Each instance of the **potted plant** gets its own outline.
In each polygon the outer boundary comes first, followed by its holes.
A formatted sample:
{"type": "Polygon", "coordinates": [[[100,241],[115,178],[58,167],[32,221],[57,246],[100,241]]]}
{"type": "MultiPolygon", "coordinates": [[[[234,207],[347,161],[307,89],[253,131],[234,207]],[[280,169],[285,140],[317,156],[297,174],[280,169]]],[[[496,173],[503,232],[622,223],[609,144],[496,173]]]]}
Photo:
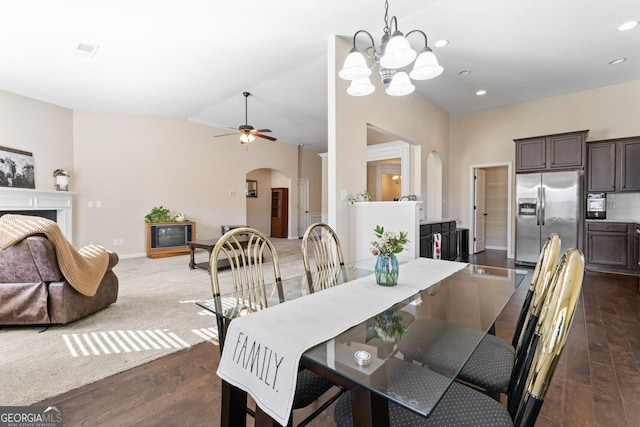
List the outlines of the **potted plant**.
{"type": "Polygon", "coordinates": [[[176,220],[169,215],[170,211],[171,210],[164,208],[162,205],[157,207],[153,207],[149,213],[145,217],[145,223],[171,222],[176,220]]]}
{"type": "Polygon", "coordinates": [[[349,197],[349,202],[352,204],[356,202],[370,201],[373,197],[372,194],[367,191],[362,191],[364,192],[359,192],[349,197]]]}
{"type": "Polygon", "coordinates": [[[56,184],[55,186],[57,191],[68,191],[68,187],[69,183],[68,179],[71,175],[66,171],[62,169],[57,169],[53,171],[53,175],[56,179],[56,184]]]}

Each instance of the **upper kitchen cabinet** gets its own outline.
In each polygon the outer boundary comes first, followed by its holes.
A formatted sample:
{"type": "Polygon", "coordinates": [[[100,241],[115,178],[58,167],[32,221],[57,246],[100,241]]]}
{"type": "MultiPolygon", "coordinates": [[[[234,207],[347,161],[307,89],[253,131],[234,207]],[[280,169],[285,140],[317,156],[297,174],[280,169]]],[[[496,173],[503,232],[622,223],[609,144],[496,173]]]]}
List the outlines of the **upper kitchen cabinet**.
{"type": "Polygon", "coordinates": [[[613,192],[640,191],[640,169],[636,166],[640,164],[640,137],[633,137],[603,141],[596,141],[587,143],[587,191],[600,192],[613,192]]]}
{"type": "Polygon", "coordinates": [[[584,167],[584,161],[585,153],[584,148],[588,130],[583,130],[574,132],[518,139],[514,140],[516,144],[516,172],[531,172],[553,170],[580,169],[584,167]]]}
{"type": "Polygon", "coordinates": [[[620,163],[621,167],[620,180],[620,191],[640,191],[640,138],[636,138],[619,142],[620,147],[621,159],[620,163]]]}
{"type": "Polygon", "coordinates": [[[616,144],[613,142],[591,142],[587,144],[587,190],[590,192],[614,192],[616,189],[616,144]]]}

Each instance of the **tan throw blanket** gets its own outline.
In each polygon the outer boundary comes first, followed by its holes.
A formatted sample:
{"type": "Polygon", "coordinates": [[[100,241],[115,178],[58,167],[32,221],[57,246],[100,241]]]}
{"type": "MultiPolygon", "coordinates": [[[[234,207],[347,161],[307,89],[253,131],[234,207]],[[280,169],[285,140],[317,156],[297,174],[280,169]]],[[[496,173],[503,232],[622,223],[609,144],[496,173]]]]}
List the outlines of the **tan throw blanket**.
{"type": "Polygon", "coordinates": [[[87,296],[95,295],[108,266],[109,256],[106,250],[102,246],[90,245],[81,248],[78,252],[71,244],[62,233],[56,222],[40,217],[10,214],[6,214],[0,218],[0,249],[4,250],[29,236],[37,234],[44,234],[54,246],[59,267],[67,281],[80,293],[87,296]]]}

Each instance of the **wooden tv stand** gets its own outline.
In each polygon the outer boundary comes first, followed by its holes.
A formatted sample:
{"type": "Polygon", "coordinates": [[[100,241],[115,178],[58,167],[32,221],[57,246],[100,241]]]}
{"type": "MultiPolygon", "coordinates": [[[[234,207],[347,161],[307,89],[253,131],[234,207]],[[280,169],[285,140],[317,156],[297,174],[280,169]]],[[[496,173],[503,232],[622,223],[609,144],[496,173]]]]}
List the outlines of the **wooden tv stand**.
{"type": "Polygon", "coordinates": [[[196,233],[196,223],[192,221],[186,221],[182,222],[174,222],[152,223],[146,223],[146,246],[147,256],[151,258],[160,258],[188,254],[190,253],[190,249],[188,245],[188,241],[185,241],[184,245],[178,246],[155,248],[151,248],[151,226],[170,226],[191,225],[192,240],[195,239],[196,233]]]}

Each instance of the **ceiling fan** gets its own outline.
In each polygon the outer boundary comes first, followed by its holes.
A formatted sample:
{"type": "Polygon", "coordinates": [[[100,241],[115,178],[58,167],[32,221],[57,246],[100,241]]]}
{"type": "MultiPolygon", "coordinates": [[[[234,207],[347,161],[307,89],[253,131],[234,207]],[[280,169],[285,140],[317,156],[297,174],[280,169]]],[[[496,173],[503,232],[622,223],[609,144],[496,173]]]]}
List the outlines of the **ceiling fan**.
{"type": "Polygon", "coordinates": [[[247,101],[251,93],[247,92],[243,92],[243,96],[245,97],[245,124],[241,125],[237,128],[228,128],[233,130],[236,132],[219,135],[214,136],[214,138],[226,136],[238,133],[240,134],[240,140],[241,144],[248,144],[254,142],[256,137],[265,139],[276,142],[277,138],[270,136],[262,134],[266,132],[272,132],[268,129],[256,129],[252,126],[247,124],[248,123],[247,116],[247,101]]]}

